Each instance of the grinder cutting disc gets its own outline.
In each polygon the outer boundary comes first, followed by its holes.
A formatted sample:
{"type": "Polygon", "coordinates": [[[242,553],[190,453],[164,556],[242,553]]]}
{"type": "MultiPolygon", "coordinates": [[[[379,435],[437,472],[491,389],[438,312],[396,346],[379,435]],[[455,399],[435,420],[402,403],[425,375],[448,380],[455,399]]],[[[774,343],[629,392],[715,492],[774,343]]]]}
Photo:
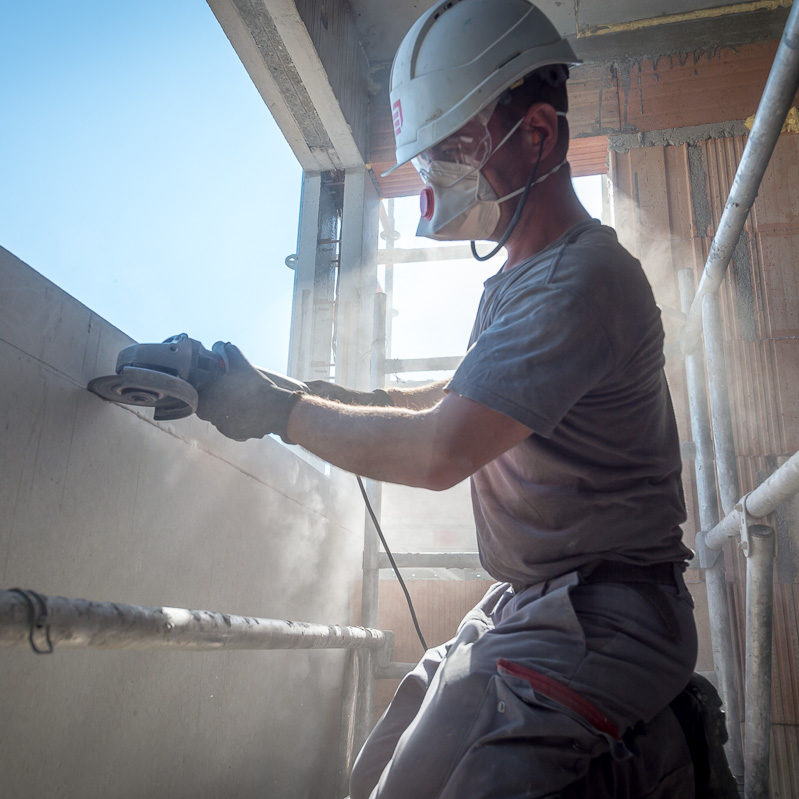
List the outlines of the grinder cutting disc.
{"type": "Polygon", "coordinates": [[[188,382],[180,378],[157,370],[128,366],[123,366],[119,373],[95,378],[89,382],[87,388],[105,400],[144,407],[154,407],[154,420],[180,419],[190,415],[197,409],[198,399],[197,390],[188,382]]]}

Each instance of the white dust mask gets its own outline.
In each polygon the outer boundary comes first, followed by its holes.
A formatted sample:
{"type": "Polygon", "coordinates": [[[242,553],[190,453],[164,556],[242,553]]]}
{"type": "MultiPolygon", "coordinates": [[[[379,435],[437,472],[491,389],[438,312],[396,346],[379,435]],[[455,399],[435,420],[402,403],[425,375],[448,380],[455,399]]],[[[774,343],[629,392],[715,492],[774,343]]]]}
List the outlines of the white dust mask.
{"type": "MultiPolygon", "coordinates": [[[[466,164],[443,161],[430,161],[420,173],[426,184],[420,198],[422,216],[415,235],[438,240],[484,240],[490,237],[498,224],[501,213],[501,204],[523,193],[524,186],[499,199],[479,168],[466,164]]],[[[488,156],[500,149],[521,124],[523,120],[519,120],[488,156]]],[[[566,164],[565,160],[535,181],[534,185],[544,180],[566,164]]],[[[562,112],[558,112],[558,116],[567,116],[562,112]]]]}
{"type": "Polygon", "coordinates": [[[500,218],[500,203],[521,193],[522,189],[500,199],[480,172],[466,165],[443,162],[433,162],[436,170],[449,185],[440,186],[432,182],[425,187],[421,198],[423,214],[415,234],[437,240],[485,240],[493,233],[500,218]]]}

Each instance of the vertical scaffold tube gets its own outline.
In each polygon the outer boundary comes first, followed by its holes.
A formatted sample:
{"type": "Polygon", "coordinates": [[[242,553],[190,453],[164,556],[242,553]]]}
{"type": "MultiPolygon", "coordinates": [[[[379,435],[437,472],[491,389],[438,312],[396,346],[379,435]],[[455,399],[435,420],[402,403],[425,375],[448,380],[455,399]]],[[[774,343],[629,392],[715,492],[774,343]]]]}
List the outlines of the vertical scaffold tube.
{"type": "MultiPolygon", "coordinates": [[[[365,513],[362,594],[362,622],[368,619],[376,622],[378,613],[379,565],[378,560],[378,536],[370,517],[365,513]]],[[[357,659],[357,710],[355,724],[355,752],[359,750],[371,730],[374,710],[374,682],[375,676],[374,659],[368,654],[357,659]]],[[[385,382],[386,336],[386,294],[379,292],[374,295],[373,337],[370,370],[372,388],[382,388],[385,382]]],[[[364,486],[376,515],[380,517],[381,484],[372,480],[364,480],[364,486]]]]}
{"type": "MultiPolygon", "coordinates": [[[[728,600],[724,556],[723,551],[717,555],[712,567],[705,568],[704,573],[707,595],[714,667],[725,708],[729,739],[725,748],[731,771],[740,785],[744,771],[740,721],[741,717],[737,685],[738,665],[732,646],[732,630],[728,600]]],[[[705,372],[701,348],[694,347],[685,357],[686,379],[688,394],[692,435],[696,450],[695,465],[700,523],[701,530],[709,530],[718,522],[719,516],[709,415],[705,385],[705,372]]],[[[678,275],[682,307],[687,311],[693,295],[693,270],[681,270],[678,275]]],[[[704,561],[706,553],[700,551],[700,562],[704,561]]]]}
{"type": "Polygon", "coordinates": [[[736,462],[732,420],[723,347],[723,337],[718,296],[710,293],[703,298],[702,314],[708,381],[713,437],[715,448],[716,469],[723,516],[733,510],[740,495],[738,471],[736,462]]]}
{"type": "Polygon", "coordinates": [[[763,525],[751,525],[748,532],[749,548],[747,563],[746,608],[746,637],[747,643],[745,685],[746,706],[745,721],[745,799],[769,799],[769,773],[771,713],[773,601],[773,568],[775,549],[774,531],[770,527],[763,525]]]}

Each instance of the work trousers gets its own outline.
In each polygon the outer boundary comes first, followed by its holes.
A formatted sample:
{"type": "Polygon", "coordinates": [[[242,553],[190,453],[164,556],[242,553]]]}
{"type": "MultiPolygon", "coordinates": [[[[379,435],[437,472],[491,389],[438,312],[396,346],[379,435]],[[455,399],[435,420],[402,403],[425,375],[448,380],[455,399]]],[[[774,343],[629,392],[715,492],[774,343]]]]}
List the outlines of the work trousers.
{"type": "Polygon", "coordinates": [[[645,590],[627,583],[583,583],[577,571],[517,592],[507,583],[495,584],[461,622],[455,639],[428,651],[413,671],[403,679],[392,702],[375,727],[356,760],[351,777],[351,799],[530,799],[556,796],[560,790],[584,776],[592,759],[608,751],[621,760],[631,755],[620,736],[639,722],[649,721],[685,687],[694,669],[697,643],[692,600],[675,565],[675,585],[647,585],[645,590]]]}

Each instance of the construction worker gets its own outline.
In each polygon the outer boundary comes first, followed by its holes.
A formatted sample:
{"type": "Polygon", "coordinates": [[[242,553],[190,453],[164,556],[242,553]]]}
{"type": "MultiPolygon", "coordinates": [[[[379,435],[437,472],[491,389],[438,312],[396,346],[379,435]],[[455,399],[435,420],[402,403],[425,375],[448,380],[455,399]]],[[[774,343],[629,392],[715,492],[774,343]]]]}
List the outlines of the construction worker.
{"type": "Polygon", "coordinates": [[[568,139],[566,79],[577,58],[544,15],[527,0],[445,0],[424,13],[407,33],[394,60],[390,87],[399,165],[412,160],[425,182],[419,233],[436,239],[491,240],[508,251],[502,271],[487,280],[466,356],[450,381],[418,389],[352,392],[317,381],[296,392],[279,386],[229,344],[220,346],[231,363],[228,373],[201,393],[197,414],[237,441],[274,432],[342,468],[374,479],[441,490],[470,477],[481,563],[499,581],[461,624],[454,640],[431,650],[404,681],[358,757],[351,780],[351,799],[550,797],[585,776],[592,759],[608,752],[620,760],[630,756],[624,735],[638,723],[649,721],[681,691],[693,671],[697,649],[692,603],[681,576],[691,552],[682,544],[680,525],[685,519],[677,432],[663,368],[663,332],[658,310],[640,264],[619,245],[614,231],[591,219],[573,192],[566,158],[568,139]]]}

